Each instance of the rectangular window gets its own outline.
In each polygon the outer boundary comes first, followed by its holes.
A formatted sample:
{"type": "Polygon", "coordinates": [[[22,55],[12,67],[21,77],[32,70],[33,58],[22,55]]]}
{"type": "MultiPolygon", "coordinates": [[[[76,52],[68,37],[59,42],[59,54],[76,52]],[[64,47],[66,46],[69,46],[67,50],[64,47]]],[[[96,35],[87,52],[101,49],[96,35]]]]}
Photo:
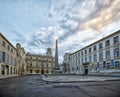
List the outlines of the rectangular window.
{"type": "Polygon", "coordinates": [[[79,70],[79,66],[77,66],[77,70],[79,70]]]}
{"type": "Polygon", "coordinates": [[[13,54],[13,49],[11,47],[11,51],[13,54]]]}
{"type": "Polygon", "coordinates": [[[80,57],[80,52],[78,52],[78,56],[80,57]]]}
{"type": "Polygon", "coordinates": [[[108,40],[105,42],[106,46],[110,46],[110,41],[108,40]]]}
{"type": "Polygon", "coordinates": [[[109,69],[110,69],[110,63],[109,62],[106,64],[106,68],[109,69]]]}
{"type": "Polygon", "coordinates": [[[102,49],[102,43],[99,44],[99,49],[102,49]]]}
{"type": "Polygon", "coordinates": [[[87,54],[87,50],[85,50],[85,54],[87,54]]]}
{"type": "Polygon", "coordinates": [[[13,61],[14,67],[16,63],[16,59],[14,57],[14,63],[13,61]]]}
{"type": "Polygon", "coordinates": [[[36,66],[37,67],[38,67],[37,63],[36,66]]]}
{"type": "Polygon", "coordinates": [[[47,69],[49,67],[47,63],[47,69]]]}
{"type": "Polygon", "coordinates": [[[11,57],[9,55],[9,65],[11,61],[11,57]]]}
{"type": "Polygon", "coordinates": [[[96,46],[95,47],[94,45],[93,50],[96,51],[96,46]]]}
{"type": "Polygon", "coordinates": [[[82,62],[83,64],[84,60],[82,57],[82,62]]]}
{"type": "Polygon", "coordinates": [[[83,50],[81,53],[82,57],[83,55],[83,50]]]}
{"type": "Polygon", "coordinates": [[[11,65],[12,63],[13,57],[11,55],[11,65]]]}
{"type": "Polygon", "coordinates": [[[0,63],[2,60],[2,51],[0,51],[0,63]]]}
{"type": "Polygon", "coordinates": [[[36,62],[36,67],[38,67],[38,62],[36,62]]]}
{"type": "Polygon", "coordinates": [[[76,66],[77,64],[77,59],[76,61],[76,66]]]}
{"type": "Polygon", "coordinates": [[[10,50],[9,44],[7,47],[8,50],[10,50]]]}
{"type": "Polygon", "coordinates": [[[2,40],[0,38],[0,44],[2,44],[2,40]]]}
{"type": "Polygon", "coordinates": [[[110,59],[110,51],[106,51],[106,59],[110,59]]]}
{"type": "Polygon", "coordinates": [[[32,67],[32,63],[30,63],[30,67],[32,67]]]}
{"type": "Polygon", "coordinates": [[[89,53],[91,53],[91,48],[89,48],[89,53]]]}
{"type": "Polygon", "coordinates": [[[44,68],[43,64],[42,62],[41,66],[42,70],[44,68]]]}
{"type": "Polygon", "coordinates": [[[79,65],[80,63],[80,58],[79,60],[79,65]]]}
{"type": "Polygon", "coordinates": [[[97,55],[96,54],[92,57],[94,58],[94,62],[97,62],[97,55]]]}
{"type": "Polygon", "coordinates": [[[5,47],[6,43],[5,45],[5,41],[2,41],[2,46],[5,47]]]}
{"type": "Polygon", "coordinates": [[[3,52],[2,56],[2,60],[4,63],[6,59],[6,55],[5,52],[3,52]]]}
{"type": "Polygon", "coordinates": [[[119,48],[115,48],[117,49],[114,49],[114,57],[119,57],[119,48]]]}
{"type": "Polygon", "coordinates": [[[115,69],[120,69],[120,62],[118,61],[116,61],[115,64],[115,69]]]}
{"type": "Polygon", "coordinates": [[[92,62],[92,56],[89,56],[89,62],[92,62]]]}
{"type": "Polygon", "coordinates": [[[85,57],[85,62],[87,62],[87,57],[85,57]]]}
{"type": "Polygon", "coordinates": [[[7,55],[7,62],[9,65],[9,55],[7,55]]]}
{"type": "Polygon", "coordinates": [[[103,61],[103,53],[101,53],[103,52],[99,53],[99,61],[103,61]]]}
{"type": "Polygon", "coordinates": [[[38,60],[38,57],[36,57],[36,60],[38,60]]]}
{"type": "Polygon", "coordinates": [[[119,43],[119,36],[115,36],[117,37],[114,37],[113,41],[114,39],[114,43],[119,43]]]}
{"type": "Polygon", "coordinates": [[[76,59],[77,57],[77,52],[76,54],[76,59]]]}

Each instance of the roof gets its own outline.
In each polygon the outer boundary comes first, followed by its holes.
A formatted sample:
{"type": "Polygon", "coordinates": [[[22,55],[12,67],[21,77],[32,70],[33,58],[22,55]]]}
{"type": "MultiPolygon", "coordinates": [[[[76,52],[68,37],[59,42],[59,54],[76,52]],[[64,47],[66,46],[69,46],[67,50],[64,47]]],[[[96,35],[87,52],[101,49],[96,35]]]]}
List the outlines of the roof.
{"type": "Polygon", "coordinates": [[[105,40],[105,39],[110,37],[116,34],[119,34],[120,32],[120,30],[119,30],[115,32],[99,40],[93,43],[89,44],[89,45],[82,48],[72,53],[71,54],[71,55],[76,53],[77,52],[82,50],[95,44],[101,42],[99,41],[105,40]]]}
{"type": "Polygon", "coordinates": [[[0,36],[1,36],[13,47],[16,51],[16,49],[8,40],[0,31],[0,36]]]}
{"type": "MultiPolygon", "coordinates": [[[[27,55],[26,53],[26,56],[30,56],[41,57],[49,57],[49,56],[36,54],[32,54],[28,53],[27,55]]],[[[53,57],[53,56],[52,55],[52,57],[53,57]]]]}

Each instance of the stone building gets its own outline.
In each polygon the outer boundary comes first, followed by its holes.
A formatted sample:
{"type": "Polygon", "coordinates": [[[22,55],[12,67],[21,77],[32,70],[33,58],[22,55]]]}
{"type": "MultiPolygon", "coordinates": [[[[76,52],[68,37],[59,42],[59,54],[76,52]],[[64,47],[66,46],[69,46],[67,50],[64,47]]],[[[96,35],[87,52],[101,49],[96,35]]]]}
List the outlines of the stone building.
{"type": "Polygon", "coordinates": [[[16,45],[16,64],[17,62],[16,67],[16,73],[20,75],[22,74],[26,74],[26,68],[25,55],[25,51],[23,47],[21,47],[21,46],[18,42],[16,45]]]}
{"type": "Polygon", "coordinates": [[[0,35],[0,75],[14,75],[16,70],[15,71],[16,61],[16,49],[2,34],[1,32],[0,35]]]}
{"type": "Polygon", "coordinates": [[[52,53],[51,48],[48,48],[46,54],[47,55],[43,55],[29,54],[31,53],[26,54],[26,58],[27,70],[27,74],[52,74],[53,73],[53,69],[55,65],[55,59],[52,55],[52,53]]]}
{"type": "Polygon", "coordinates": [[[63,62],[62,67],[62,72],[65,74],[69,74],[70,72],[70,53],[65,53],[63,60],[64,58],[63,62]]]}
{"type": "Polygon", "coordinates": [[[81,74],[87,74],[93,72],[99,72],[103,70],[116,70],[120,69],[120,29],[119,31],[112,33],[112,34],[105,37],[85,47],[70,54],[70,59],[69,63],[70,67],[70,73],[81,74]]]}

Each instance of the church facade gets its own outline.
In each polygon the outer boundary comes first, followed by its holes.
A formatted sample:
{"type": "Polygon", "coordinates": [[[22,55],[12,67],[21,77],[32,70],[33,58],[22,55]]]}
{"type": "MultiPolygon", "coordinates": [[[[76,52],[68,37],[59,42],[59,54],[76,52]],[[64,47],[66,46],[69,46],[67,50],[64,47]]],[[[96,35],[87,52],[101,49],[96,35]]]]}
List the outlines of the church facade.
{"type": "Polygon", "coordinates": [[[26,73],[27,71],[27,74],[52,74],[53,73],[53,69],[55,65],[55,59],[52,55],[52,53],[51,48],[48,48],[46,54],[47,55],[30,54],[31,53],[26,54],[26,59],[27,69],[26,73]]]}

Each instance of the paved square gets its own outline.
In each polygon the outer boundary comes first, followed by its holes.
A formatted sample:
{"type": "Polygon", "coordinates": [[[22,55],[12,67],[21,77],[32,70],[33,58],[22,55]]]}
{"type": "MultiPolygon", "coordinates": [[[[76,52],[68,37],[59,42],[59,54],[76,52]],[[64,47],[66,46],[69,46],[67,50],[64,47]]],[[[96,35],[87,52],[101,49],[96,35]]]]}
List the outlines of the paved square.
{"type": "Polygon", "coordinates": [[[119,93],[120,87],[120,82],[119,80],[115,81],[106,81],[88,82],[84,82],[60,83],[49,83],[42,81],[41,76],[39,75],[28,75],[26,76],[16,77],[4,79],[0,80],[0,97],[120,97],[120,91],[119,93]]]}

